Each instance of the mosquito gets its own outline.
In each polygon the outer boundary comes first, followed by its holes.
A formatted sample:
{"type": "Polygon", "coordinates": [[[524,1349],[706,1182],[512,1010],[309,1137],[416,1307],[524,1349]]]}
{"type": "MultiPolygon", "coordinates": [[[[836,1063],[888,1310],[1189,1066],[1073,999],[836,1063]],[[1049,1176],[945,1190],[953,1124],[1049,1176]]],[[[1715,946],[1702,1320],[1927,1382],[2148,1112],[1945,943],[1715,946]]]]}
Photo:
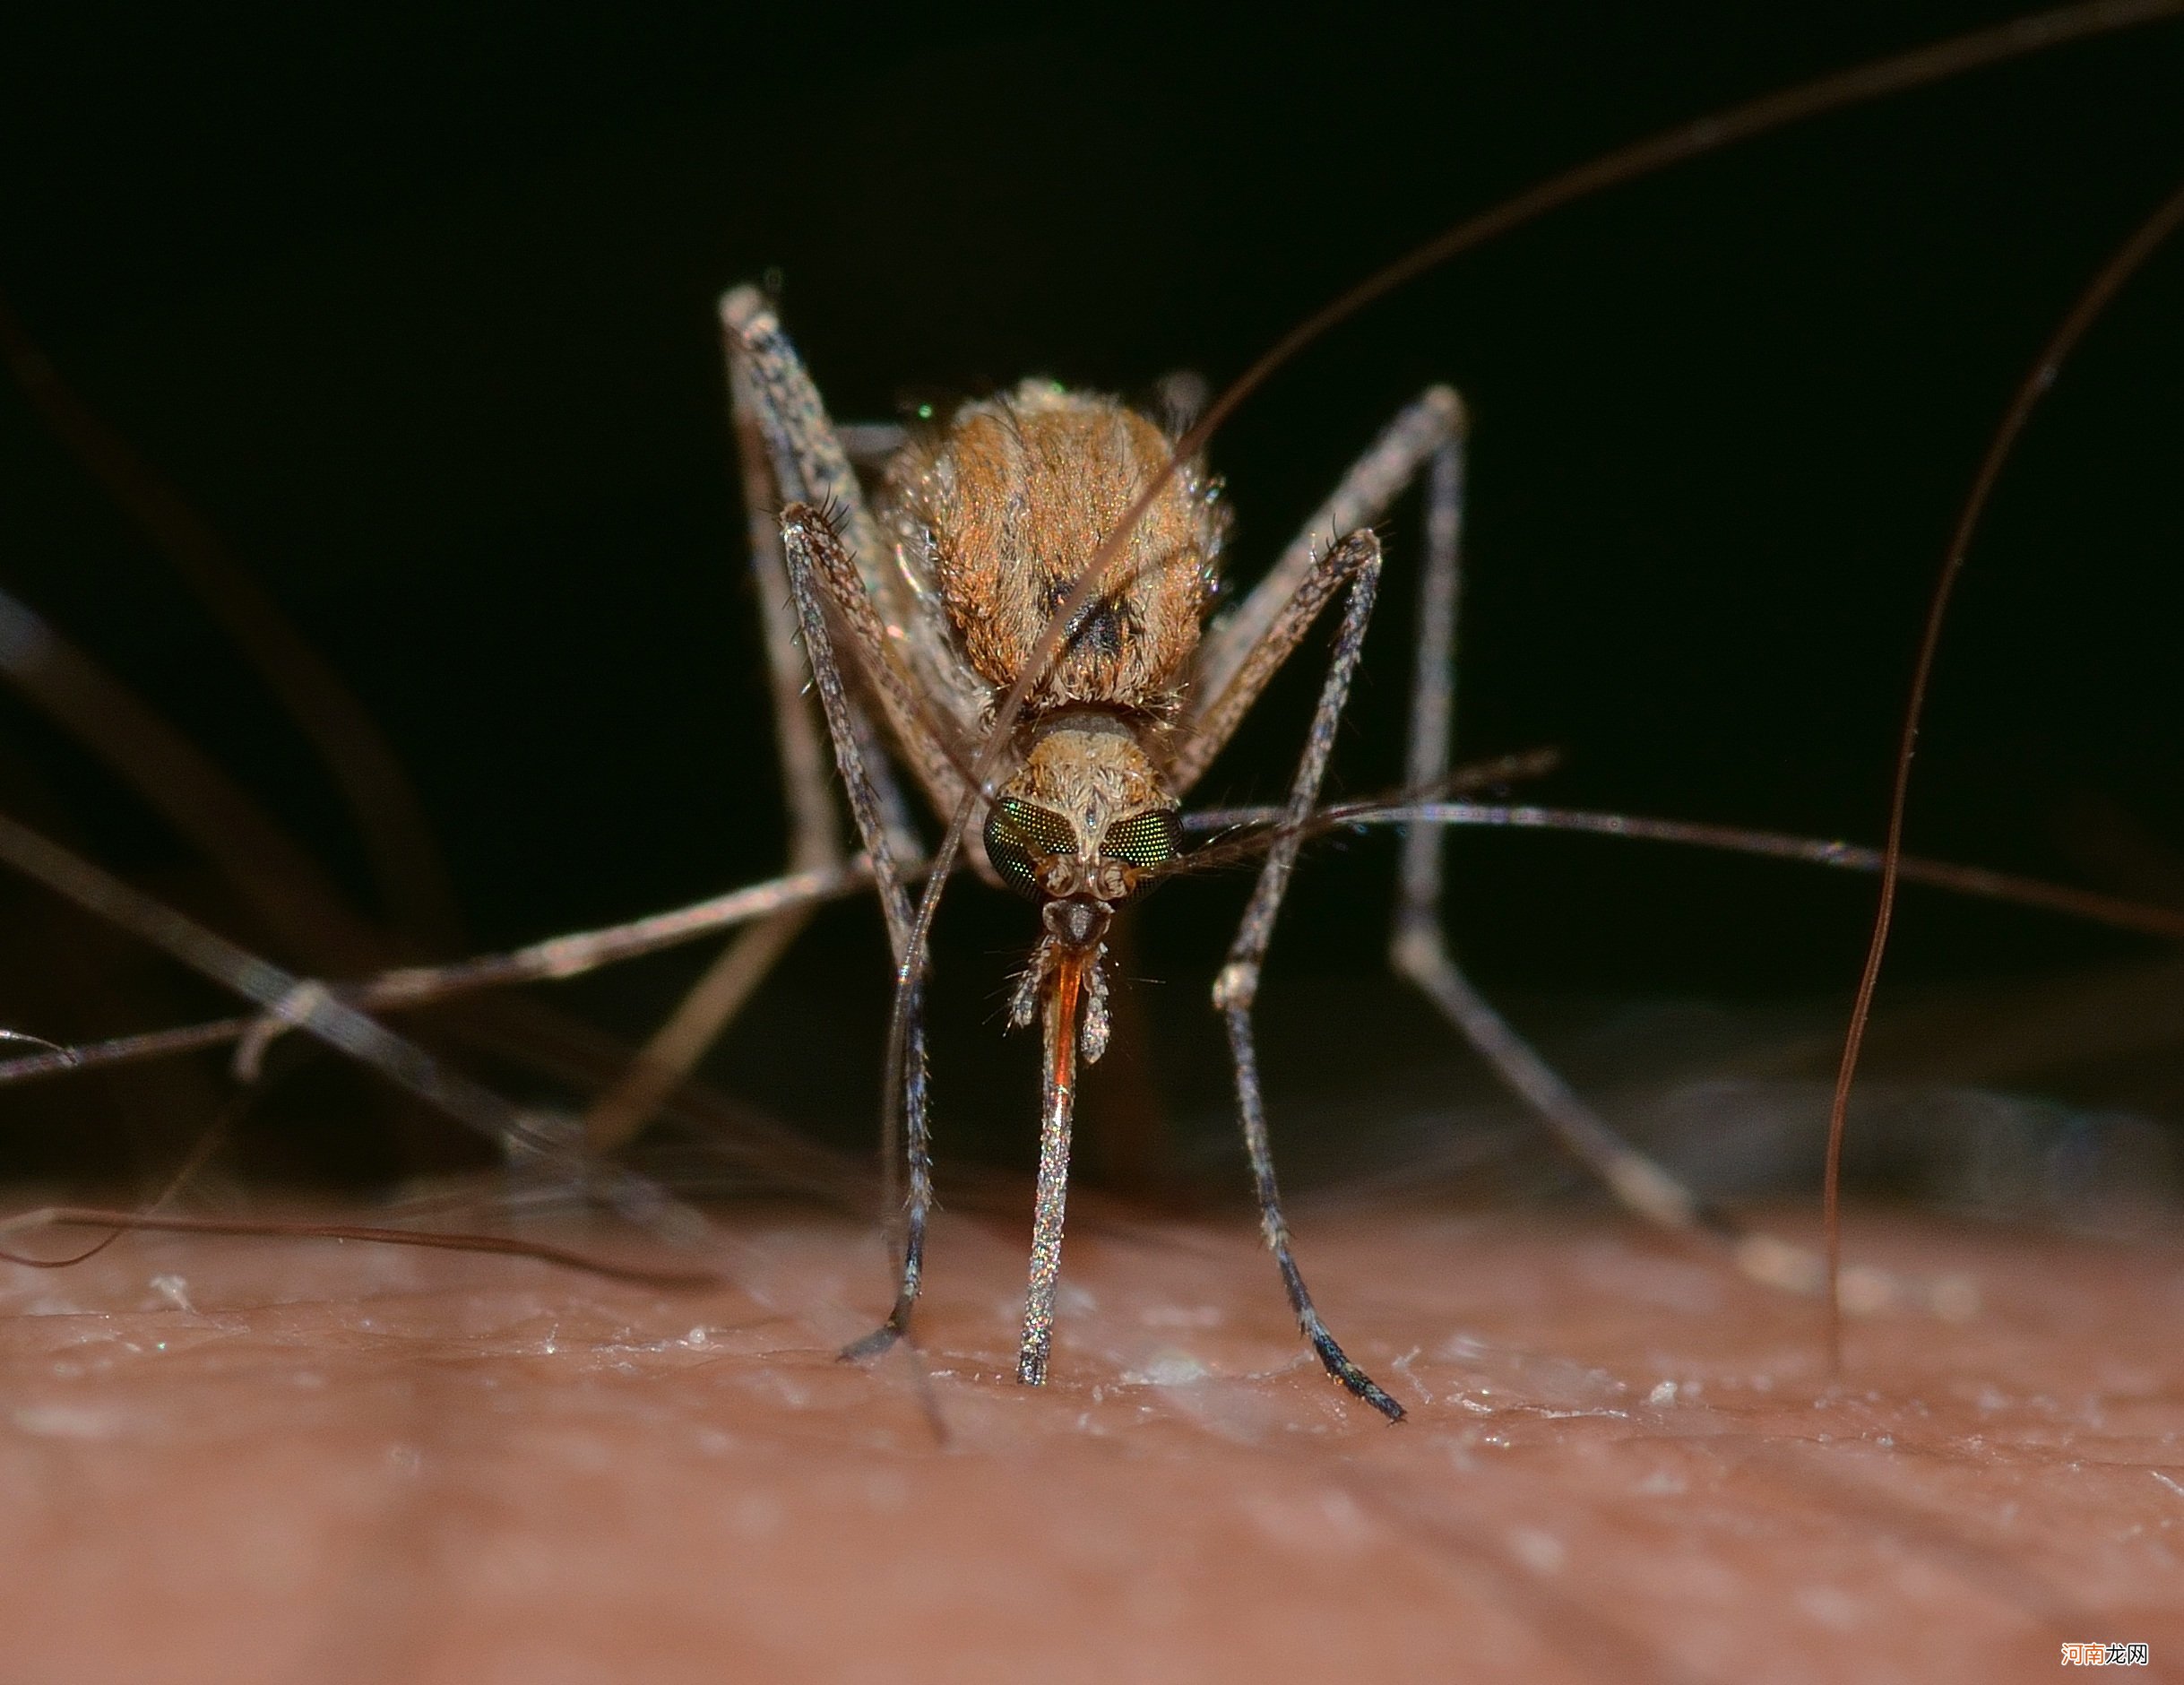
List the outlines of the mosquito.
{"type": "MultiPolygon", "coordinates": [[[[1010,1004],[1010,1023],[1041,1029],[1042,1100],[1030,1275],[1015,1372],[1034,1386],[1049,1375],[1078,1064],[1096,1061],[1109,1041],[1105,942],[1117,910],[1184,860],[1182,804],[1276,673],[1330,611],[1338,622],[1306,743],[1213,997],[1224,1023],[1261,1227],[1304,1337],[1335,1379],[1392,1420],[1402,1407],[1343,1351],[1317,1310],[1297,1262],[1272,1157],[1252,1018],[1261,972],[1353,680],[1385,564],[1375,526],[1416,485],[1428,510],[1405,784],[1430,791],[1448,778],[1466,424],[1457,393],[1433,385],[1392,419],[1234,610],[1208,621],[1230,527],[1221,483],[1197,458],[1181,462],[1135,523],[1109,586],[1073,616],[1056,659],[1030,673],[1044,628],[1110,534],[1171,462],[1191,416],[1152,417],[1109,396],[1031,381],[898,442],[884,429],[839,433],[764,293],[744,286],[721,302],[733,404],[755,506],[781,514],[752,523],[761,595],[793,602],[802,658],[781,622],[769,627],[773,670],[788,678],[807,657],[842,781],[878,887],[898,967],[907,967],[913,920],[902,874],[918,855],[905,835],[897,759],[943,817],[971,801],[975,870],[1036,904],[1040,933],[1010,1004]],[[1030,680],[992,795],[974,788],[968,759],[1008,690],[1030,680]],[[877,471],[869,498],[850,461],[852,443],[877,471]]],[[[1416,825],[1404,835],[1391,959],[1628,1205],[1657,1223],[1681,1229],[1719,1220],[1667,1171],[1616,1136],[1463,976],[1442,934],[1442,830],[1416,825]]],[[[907,1209],[898,1296],[885,1325],[850,1352],[869,1356],[905,1333],[921,1285],[932,1188],[919,980],[908,968],[907,1209]]],[[[798,853],[821,857],[831,840],[808,821],[824,792],[797,789],[798,853]]],[[[791,779],[809,781],[815,758],[783,743],[791,779]]]]}
{"type": "MultiPolygon", "coordinates": [[[[2035,29],[1996,31],[1775,95],[1582,167],[1435,240],[1307,321],[1201,416],[1179,384],[1158,415],[1104,395],[1032,381],[919,428],[834,424],[764,290],[743,286],[721,299],[720,316],[791,834],[789,876],[692,910],[453,966],[390,972],[340,989],[283,972],[4,821],[0,856],[250,998],[255,1014],[121,1044],[10,1062],[0,1077],[240,1040],[246,1075],[272,1033],[298,1028],[380,1069],[497,1140],[567,1157],[567,1143],[365,1015],[492,982],[566,974],[736,922],[745,929],[583,1123],[583,1146],[600,1152],[629,1139],[681,1080],[824,897],[876,886],[898,972],[886,1098],[907,1171],[896,1298],[883,1325],[843,1355],[871,1357],[907,1335],[921,1287],[933,1186],[924,1041],[925,937],[959,844],[974,872],[1037,907],[1036,935],[1010,1003],[1010,1022],[1041,1035],[1040,1142],[1018,1378],[1041,1385],[1050,1366],[1075,1088],[1109,1036],[1105,945],[1117,913],[1152,883],[1204,863],[1184,839],[1239,816],[1187,813],[1183,804],[1274,676],[1330,617],[1334,642],[1287,797],[1237,855],[1261,854],[1250,899],[1214,982],[1262,1229],[1304,1337],[1337,1382],[1392,1421],[1403,1408],[1346,1354],[1320,1316],[1299,1268],[1274,1172],[1253,1023],[1258,987],[1300,847],[1316,827],[1375,817],[1403,826],[1390,959],[1625,1205],[1657,1225],[1730,1238],[1753,1273],[1787,1282],[1806,1279],[1787,1249],[1741,1228],[1619,1136],[1515,1032],[1460,971],[1443,936],[1441,837],[1449,823],[1527,821],[1430,799],[1455,792],[1451,713],[1464,496],[1465,410],[1453,388],[1433,385],[1395,416],[1234,609],[1213,614],[1214,588],[1229,565],[1229,509],[1203,449],[1211,430],[1263,376],[1332,323],[1434,263],[1580,194],[1820,109],[1906,87],[2061,38],[2035,29]],[[1427,509],[1403,798],[1373,813],[1325,814],[1317,804],[1385,567],[1376,524],[1414,489],[1427,509]],[[928,855],[911,819],[906,777],[948,827],[928,855]],[[850,853],[829,787],[829,751],[862,848],[850,853]]],[[[1903,872],[2150,925],[2099,899],[1904,861],[1903,872]]],[[[1853,864],[1839,847],[1681,830],[1691,839],[1853,864]]],[[[2152,4],[2053,14],[2085,30],[2166,12],[2152,4]]],[[[43,629],[9,622],[10,647],[54,647],[43,629]]]]}

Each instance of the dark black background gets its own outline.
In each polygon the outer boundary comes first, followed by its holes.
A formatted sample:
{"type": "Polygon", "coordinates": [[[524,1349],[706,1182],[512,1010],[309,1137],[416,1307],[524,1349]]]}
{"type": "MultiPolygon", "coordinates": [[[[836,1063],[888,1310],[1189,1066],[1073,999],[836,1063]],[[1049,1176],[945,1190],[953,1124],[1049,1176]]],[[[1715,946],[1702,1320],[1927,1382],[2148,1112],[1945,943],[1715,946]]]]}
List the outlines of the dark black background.
{"type": "MultiPolygon", "coordinates": [[[[47,10],[13,22],[0,73],[0,287],[65,378],[190,498],[362,696],[424,792],[477,946],[500,946],[670,905],[776,869],[782,836],[725,431],[712,299],[725,285],[778,270],[786,318],[838,415],[884,416],[923,394],[983,390],[1033,371],[1129,391],[1178,366],[1222,380],[1325,298],[1458,217],[1615,143],[1787,83],[2013,14],[2015,6],[1890,4],[1330,8],[1316,21],[1195,9],[1023,16],[704,7],[47,10]]],[[[1434,378],[1460,385],[1476,419],[1458,738],[1472,755],[1553,744],[1567,762],[1540,793],[1569,802],[1872,839],[1922,606],[1973,468],[2011,389],[2070,298],[2184,168],[2184,30],[2172,25],[2061,50],[1800,126],[1574,207],[1412,286],[1308,351],[1240,414],[1213,449],[1240,513],[1237,569],[1248,577],[1401,401],[1434,378]]],[[[2070,366],[2013,462],[1979,545],[1947,644],[1914,797],[1913,842],[1929,852],[2152,894],[2184,828],[2180,783],[2184,253],[2157,255],[2070,366]]],[[[1844,999],[1863,944],[1868,888],[1791,869],[1581,840],[1461,839],[1454,926],[1481,977],[1520,998],[1844,999]]],[[[152,549],[13,394],[0,392],[0,578],[242,775],[369,903],[362,859],[309,749],[152,549]]],[[[727,1053],[721,1079],[847,1140],[865,1129],[884,966],[868,910],[828,915],[727,1053]]],[[[3,698],[0,800],[67,815],[79,846],[174,894],[191,881],[187,852],[26,707],[3,698]]],[[[1912,901],[1890,972],[1899,989],[2086,965],[2142,951],[2040,915],[1912,901]]],[[[54,1036],[107,1034],[211,1002],[181,989],[121,1000],[82,981],[82,925],[15,891],[5,1021],[54,1036]]],[[[944,1081],[1006,1065],[996,1115],[1017,1116],[1023,1049],[996,1051],[995,991],[1029,933],[1022,909],[968,886],[943,925],[944,1081]]],[[[1390,845],[1377,838],[1315,855],[1276,950],[1284,976],[1363,977],[1383,942],[1390,845]]],[[[1414,512],[1390,524],[1395,564],[1334,778],[1354,793],[1398,776],[1414,512]]],[[[1241,886],[1181,885],[1150,903],[1138,962],[1159,1017],[1194,1024],[1241,886]]],[[[1286,685],[1214,773],[1209,796],[1268,796],[1285,782],[1312,679],[1286,685]]],[[[564,998],[634,1032],[688,970],[668,962],[564,998]]],[[[47,1131],[96,1109],[89,1084],[4,1102],[47,1131]]]]}

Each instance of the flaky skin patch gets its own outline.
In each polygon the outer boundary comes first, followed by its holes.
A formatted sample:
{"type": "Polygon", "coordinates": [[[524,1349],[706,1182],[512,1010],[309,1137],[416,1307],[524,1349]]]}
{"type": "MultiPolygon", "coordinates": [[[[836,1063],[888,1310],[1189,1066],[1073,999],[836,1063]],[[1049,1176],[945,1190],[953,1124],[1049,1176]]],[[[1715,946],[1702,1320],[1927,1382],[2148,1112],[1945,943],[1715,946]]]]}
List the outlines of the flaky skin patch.
{"type": "MultiPolygon", "coordinates": [[[[1108,536],[1170,457],[1170,442],[1156,425],[1115,399],[1027,381],[1008,396],[963,406],[937,436],[905,449],[890,469],[883,508],[906,570],[936,582],[969,661],[997,690],[1006,689],[1031,662],[1045,624],[1108,536]]],[[[1226,514],[1203,475],[1188,470],[1170,483],[1138,525],[1124,558],[1109,566],[1110,589],[1087,610],[1028,700],[1033,713],[1080,704],[1157,713],[1170,709],[1196,646],[1216,573],[1226,514]]]]}

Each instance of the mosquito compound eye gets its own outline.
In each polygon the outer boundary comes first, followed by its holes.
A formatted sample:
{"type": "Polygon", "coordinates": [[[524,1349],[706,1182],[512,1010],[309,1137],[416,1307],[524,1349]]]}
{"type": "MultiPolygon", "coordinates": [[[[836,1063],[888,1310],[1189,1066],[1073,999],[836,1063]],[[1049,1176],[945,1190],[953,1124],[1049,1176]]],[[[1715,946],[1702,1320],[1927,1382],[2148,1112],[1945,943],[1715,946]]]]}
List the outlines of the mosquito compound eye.
{"type": "Polygon", "coordinates": [[[984,833],[984,843],[988,859],[1007,883],[1029,894],[1039,892],[1043,862],[1056,857],[1076,853],[1075,834],[1065,818],[1050,810],[1012,798],[1004,798],[993,803],[984,833]]]}
{"type": "Polygon", "coordinates": [[[1175,811],[1163,808],[1143,812],[1115,823],[1108,828],[1101,846],[1101,855],[1142,869],[1156,868],[1172,860],[1180,851],[1181,833],[1175,811]]]}

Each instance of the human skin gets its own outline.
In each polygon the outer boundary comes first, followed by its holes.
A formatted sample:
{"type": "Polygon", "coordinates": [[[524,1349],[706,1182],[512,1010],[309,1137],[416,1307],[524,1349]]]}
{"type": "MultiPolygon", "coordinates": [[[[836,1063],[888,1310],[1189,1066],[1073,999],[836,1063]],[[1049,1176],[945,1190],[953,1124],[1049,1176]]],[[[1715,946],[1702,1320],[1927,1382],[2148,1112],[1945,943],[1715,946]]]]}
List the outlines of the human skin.
{"type": "MultiPolygon", "coordinates": [[[[1052,1381],[1034,1390],[1012,1378],[1023,1263],[1017,1215],[942,1220],[915,1352],[857,1368],[833,1355],[885,1307],[887,1268],[868,1231],[795,1211],[721,1213],[715,1289],[667,1292],[521,1259],[285,1240],[133,1235],[73,1273],[1,1273],[1,1622],[8,1681],[1174,1680],[1329,1677],[1658,1681],[1999,1680],[2050,1676],[2061,1641],[2147,1641],[2158,1670],[2184,1649],[2184,1376],[2171,1333],[2184,1301],[2184,1253],[1866,1214],[1850,1225],[1853,1257],[1950,1285],[1951,1319],[1901,1309],[1852,1319],[1841,1378],[1826,1375],[1817,1306],[1746,1282],[1711,1252],[1601,1214],[1306,1206],[1297,1219],[1303,1261],[1333,1326],[1411,1411],[1394,1426],[1340,1392],[1297,1341],[1270,1266],[1247,1224],[1152,1217],[1088,1201],[1070,1235],[1052,1381]]],[[[639,1243],[568,1229],[552,1237],[628,1257],[639,1243]]]]}

